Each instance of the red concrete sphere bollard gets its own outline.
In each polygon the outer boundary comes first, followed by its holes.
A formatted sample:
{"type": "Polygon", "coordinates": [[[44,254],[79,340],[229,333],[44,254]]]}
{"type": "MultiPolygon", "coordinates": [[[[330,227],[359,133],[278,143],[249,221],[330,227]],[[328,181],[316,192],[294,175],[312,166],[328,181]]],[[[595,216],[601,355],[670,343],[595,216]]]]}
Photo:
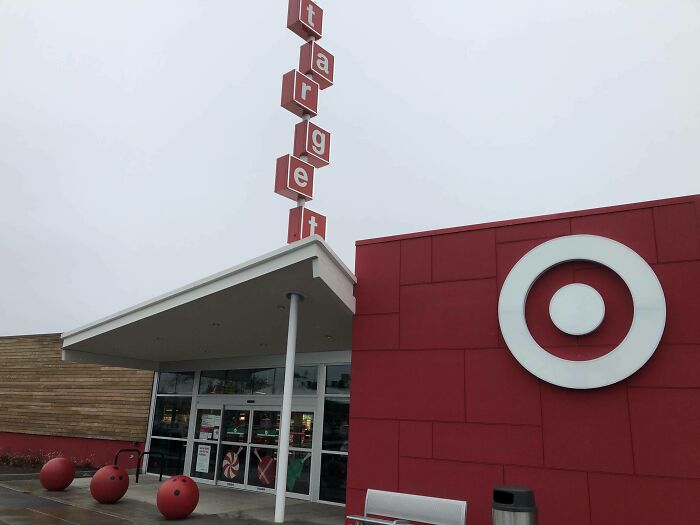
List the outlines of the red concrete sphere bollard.
{"type": "Polygon", "coordinates": [[[162,483],[157,493],[156,503],[159,510],[166,519],[183,519],[190,515],[196,507],[199,501],[199,490],[196,484],[189,476],[179,475],[170,478],[162,483]]]}
{"type": "Polygon", "coordinates": [[[50,491],[62,491],[71,484],[75,476],[75,465],[69,460],[63,457],[59,457],[50,460],[43,466],[40,472],[40,481],[43,487],[50,491]]]}
{"type": "Polygon", "coordinates": [[[115,503],[124,496],[129,486],[129,480],[128,475],[125,470],[116,465],[108,465],[99,469],[93,476],[90,483],[90,491],[94,499],[100,503],[115,503]]]}

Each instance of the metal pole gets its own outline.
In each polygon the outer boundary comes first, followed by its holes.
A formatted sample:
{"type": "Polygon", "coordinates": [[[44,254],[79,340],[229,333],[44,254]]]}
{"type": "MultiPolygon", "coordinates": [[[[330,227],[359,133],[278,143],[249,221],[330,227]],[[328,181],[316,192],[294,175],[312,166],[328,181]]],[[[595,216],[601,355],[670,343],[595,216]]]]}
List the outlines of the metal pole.
{"type": "Polygon", "coordinates": [[[300,295],[296,293],[289,293],[290,305],[284,384],[279,437],[279,443],[277,463],[277,484],[275,506],[275,523],[284,523],[286,497],[287,475],[290,429],[294,375],[298,317],[300,295]]]}

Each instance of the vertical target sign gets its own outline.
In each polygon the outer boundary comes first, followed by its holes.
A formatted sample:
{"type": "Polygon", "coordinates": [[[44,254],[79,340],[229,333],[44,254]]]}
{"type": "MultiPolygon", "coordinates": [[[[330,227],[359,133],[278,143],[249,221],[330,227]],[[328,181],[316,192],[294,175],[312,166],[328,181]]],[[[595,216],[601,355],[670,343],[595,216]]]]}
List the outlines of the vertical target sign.
{"type": "Polygon", "coordinates": [[[283,74],[282,85],[281,106],[294,115],[301,118],[294,128],[292,153],[278,157],[276,165],[274,191],[278,194],[295,201],[297,206],[289,211],[288,242],[291,243],[315,235],[326,238],[326,216],[306,208],[306,202],[313,199],[315,170],[330,165],[331,133],[310,120],[318,116],[320,92],[333,85],[335,61],[334,56],[315,42],[323,37],[324,11],[318,4],[310,0],[289,0],[288,9],[287,28],[306,41],[300,48],[299,68],[283,74]]]}

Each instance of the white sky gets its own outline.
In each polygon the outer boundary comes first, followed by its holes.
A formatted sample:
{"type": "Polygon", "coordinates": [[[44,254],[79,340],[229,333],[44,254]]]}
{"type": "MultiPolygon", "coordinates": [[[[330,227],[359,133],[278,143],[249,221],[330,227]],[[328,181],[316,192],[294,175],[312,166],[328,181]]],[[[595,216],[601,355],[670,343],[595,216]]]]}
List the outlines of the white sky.
{"type": "MultiPolygon", "coordinates": [[[[272,192],[275,158],[290,152],[296,117],[279,107],[282,74],[296,67],[301,39],[286,29],[286,0],[216,1],[0,0],[0,335],[65,331],[284,245],[288,210],[294,203],[272,192]]],[[[700,192],[700,8],[697,0],[588,0],[582,3],[551,0],[321,1],[325,10],[323,46],[336,56],[336,85],[322,92],[317,123],[333,133],[332,165],[317,172],[312,209],[328,215],[328,242],[352,268],[356,239],[696,193],[700,192]]]]}

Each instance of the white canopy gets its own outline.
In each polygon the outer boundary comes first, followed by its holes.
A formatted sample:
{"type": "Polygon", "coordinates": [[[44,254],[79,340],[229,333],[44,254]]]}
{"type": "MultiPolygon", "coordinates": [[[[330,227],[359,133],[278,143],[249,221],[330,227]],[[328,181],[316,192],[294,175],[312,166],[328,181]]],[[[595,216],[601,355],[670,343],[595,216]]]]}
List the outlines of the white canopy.
{"type": "Polygon", "coordinates": [[[299,353],[337,351],[350,352],[352,316],[355,309],[353,290],[356,278],[320,237],[315,236],[295,243],[77,329],[63,333],[63,360],[154,370],[180,370],[211,367],[214,363],[235,358],[258,358],[268,356],[284,360],[287,338],[289,309],[288,292],[299,292],[303,298],[299,316],[297,348],[299,353]]]}

